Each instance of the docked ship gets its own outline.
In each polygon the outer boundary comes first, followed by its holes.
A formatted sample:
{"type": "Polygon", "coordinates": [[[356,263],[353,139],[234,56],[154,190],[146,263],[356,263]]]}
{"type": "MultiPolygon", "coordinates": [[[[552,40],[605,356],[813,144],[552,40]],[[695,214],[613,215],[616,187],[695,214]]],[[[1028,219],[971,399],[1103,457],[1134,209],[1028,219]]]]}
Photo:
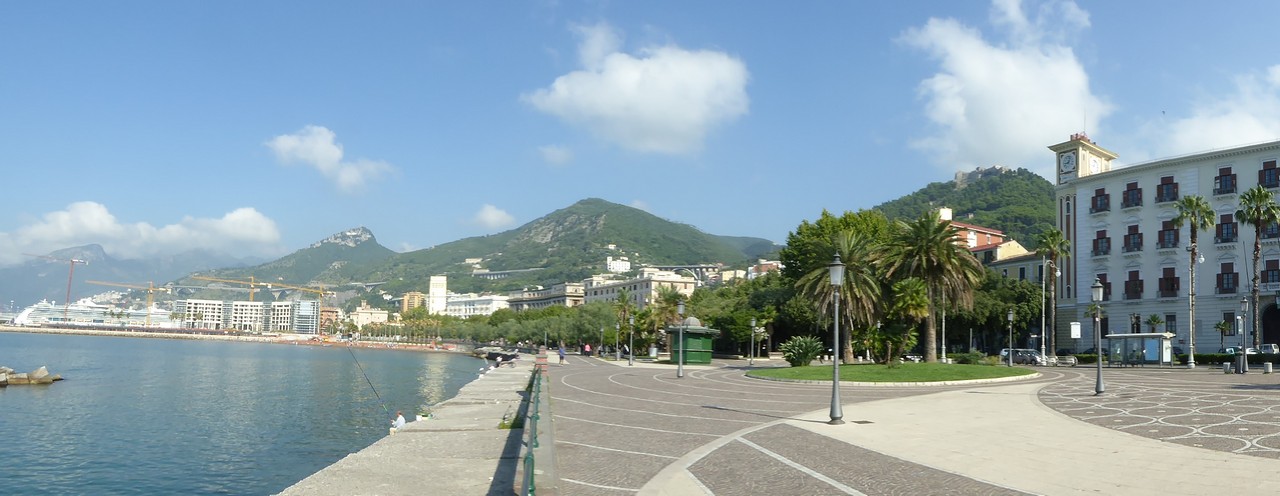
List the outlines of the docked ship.
{"type": "Polygon", "coordinates": [[[146,327],[150,321],[150,327],[173,328],[178,325],[170,319],[167,311],[154,307],[150,311],[149,320],[147,309],[125,309],[97,302],[87,298],[65,306],[48,300],[43,300],[22,310],[13,319],[14,325],[27,326],[64,326],[87,327],[146,327]]]}

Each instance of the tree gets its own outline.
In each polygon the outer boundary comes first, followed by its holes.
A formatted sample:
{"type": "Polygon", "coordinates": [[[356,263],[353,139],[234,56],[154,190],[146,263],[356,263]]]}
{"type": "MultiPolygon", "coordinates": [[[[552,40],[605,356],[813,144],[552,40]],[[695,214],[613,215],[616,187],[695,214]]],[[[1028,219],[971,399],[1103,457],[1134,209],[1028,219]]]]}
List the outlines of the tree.
{"type": "Polygon", "coordinates": [[[1214,212],[1211,206],[1201,195],[1190,195],[1180,198],[1174,205],[1178,214],[1171,220],[1175,229],[1180,229],[1186,223],[1189,227],[1189,316],[1188,365],[1194,367],[1195,363],[1195,316],[1196,294],[1196,265],[1199,258],[1198,237],[1198,232],[1211,230],[1214,226],[1214,212]]]}
{"type": "Polygon", "coordinates": [[[1257,347],[1259,343],[1259,329],[1258,306],[1260,269],[1259,264],[1261,249],[1262,230],[1266,227],[1270,227],[1280,221],[1280,205],[1277,204],[1271,191],[1261,185],[1257,185],[1241,194],[1239,200],[1239,208],[1236,213],[1236,217],[1242,222],[1254,226],[1255,232],[1252,261],[1253,265],[1251,297],[1251,307],[1254,311],[1252,323],[1253,346],[1257,347]]]}
{"type": "Polygon", "coordinates": [[[911,277],[894,282],[892,286],[893,299],[889,309],[888,313],[900,320],[902,330],[897,339],[886,339],[886,364],[893,367],[895,360],[894,345],[898,344],[904,353],[913,342],[912,334],[920,322],[928,316],[930,306],[927,297],[927,287],[921,279],[911,277]]]}
{"type": "Polygon", "coordinates": [[[1145,322],[1150,329],[1150,333],[1154,333],[1158,332],[1159,326],[1165,323],[1164,319],[1158,314],[1151,314],[1146,320],[1145,322]]]}
{"type": "Polygon", "coordinates": [[[1220,337],[1220,348],[1225,348],[1225,337],[1232,332],[1232,324],[1229,322],[1224,320],[1219,322],[1214,325],[1215,330],[1219,331],[1220,337]]]}
{"type": "Polygon", "coordinates": [[[1071,249],[1070,243],[1059,229],[1052,228],[1045,231],[1037,238],[1038,248],[1037,253],[1048,259],[1050,265],[1042,268],[1042,277],[1048,277],[1049,283],[1049,292],[1047,305],[1049,318],[1049,326],[1048,337],[1049,352],[1056,356],[1056,336],[1057,332],[1056,315],[1056,299],[1057,273],[1061,258],[1069,257],[1071,249]]]}
{"type": "Polygon", "coordinates": [[[982,279],[983,267],[959,240],[959,229],[953,226],[950,221],[942,221],[933,210],[911,222],[897,221],[886,248],[886,275],[890,278],[917,277],[925,282],[930,309],[926,318],[925,341],[925,362],[937,362],[935,302],[940,296],[962,309],[971,308],[973,303],[973,290],[982,279]]]}
{"type": "MultiPolygon", "coordinates": [[[[877,272],[877,250],[872,240],[852,230],[840,232],[835,238],[831,252],[838,254],[844,267],[844,275],[840,289],[840,315],[834,315],[832,319],[839,319],[844,329],[840,341],[832,344],[833,349],[840,349],[843,343],[843,360],[847,362],[852,356],[852,341],[846,338],[855,324],[871,325],[880,313],[881,281],[877,272]]],[[[797,281],[797,288],[813,302],[820,313],[833,311],[835,292],[830,280],[829,266],[822,266],[811,270],[797,281]]]]}

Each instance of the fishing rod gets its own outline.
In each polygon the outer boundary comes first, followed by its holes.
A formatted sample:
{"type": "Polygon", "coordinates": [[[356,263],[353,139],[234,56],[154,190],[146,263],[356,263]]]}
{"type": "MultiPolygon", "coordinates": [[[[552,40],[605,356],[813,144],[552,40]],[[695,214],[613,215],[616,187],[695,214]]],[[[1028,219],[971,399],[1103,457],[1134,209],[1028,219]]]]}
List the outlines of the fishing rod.
{"type": "Polygon", "coordinates": [[[383,409],[389,416],[389,411],[381,399],[379,394],[356,357],[350,346],[348,346],[347,349],[364,377],[370,386],[383,409]]]}

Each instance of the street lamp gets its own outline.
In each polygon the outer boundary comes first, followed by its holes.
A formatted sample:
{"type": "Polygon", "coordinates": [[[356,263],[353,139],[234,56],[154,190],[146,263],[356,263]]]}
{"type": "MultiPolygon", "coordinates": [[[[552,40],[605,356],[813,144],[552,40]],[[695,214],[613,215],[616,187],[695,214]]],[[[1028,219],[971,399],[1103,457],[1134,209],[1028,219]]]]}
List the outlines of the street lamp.
{"type": "Polygon", "coordinates": [[[629,329],[630,327],[629,342],[628,365],[633,367],[634,363],[634,330],[635,320],[634,315],[629,316],[629,329]]]}
{"type": "Polygon", "coordinates": [[[1091,300],[1094,304],[1094,332],[1095,336],[1096,370],[1095,395],[1099,395],[1106,391],[1102,376],[1102,369],[1101,365],[1102,357],[1100,326],[1101,302],[1103,298],[1103,286],[1100,279],[1096,278],[1091,287],[1091,300]]]}
{"type": "Polygon", "coordinates": [[[1240,314],[1237,318],[1240,336],[1240,346],[1237,352],[1239,358],[1237,359],[1238,363],[1236,373],[1243,374],[1248,372],[1247,355],[1247,331],[1244,323],[1249,307],[1248,297],[1242,296],[1241,300],[1241,310],[1240,314]]]}
{"type": "Polygon", "coordinates": [[[1195,322],[1196,284],[1195,280],[1196,272],[1196,262],[1202,264],[1205,259],[1203,254],[1198,253],[1198,248],[1196,243],[1191,243],[1187,249],[1190,253],[1189,270],[1190,281],[1189,290],[1189,312],[1188,357],[1187,368],[1194,369],[1196,365],[1195,358],[1195,322]]]}
{"type": "Polygon", "coordinates": [[[679,350],[677,374],[677,378],[682,378],[684,375],[683,367],[684,359],[684,328],[685,324],[684,315],[685,308],[683,300],[678,302],[677,311],[681,321],[678,334],[677,346],[679,350]]]}
{"type": "Polygon", "coordinates": [[[841,261],[837,252],[833,262],[828,266],[831,284],[833,288],[834,304],[833,347],[832,360],[833,374],[832,393],[828,425],[838,425],[844,423],[839,393],[839,371],[840,341],[839,327],[840,317],[839,309],[840,297],[840,287],[842,286],[845,266],[841,261]]]}
{"type": "Polygon", "coordinates": [[[1007,314],[1008,326],[1008,341],[1007,362],[1007,366],[1012,367],[1013,363],[1013,356],[1014,354],[1012,336],[1012,328],[1014,316],[1013,310],[1009,310],[1007,314]]]}
{"type": "Polygon", "coordinates": [[[620,336],[620,322],[615,324],[615,361],[620,361],[620,348],[619,344],[620,336]]]}
{"type": "Polygon", "coordinates": [[[751,348],[749,354],[749,366],[754,366],[755,347],[754,338],[756,331],[756,319],[752,318],[750,322],[750,331],[751,335],[750,340],[750,344],[751,348]]]}

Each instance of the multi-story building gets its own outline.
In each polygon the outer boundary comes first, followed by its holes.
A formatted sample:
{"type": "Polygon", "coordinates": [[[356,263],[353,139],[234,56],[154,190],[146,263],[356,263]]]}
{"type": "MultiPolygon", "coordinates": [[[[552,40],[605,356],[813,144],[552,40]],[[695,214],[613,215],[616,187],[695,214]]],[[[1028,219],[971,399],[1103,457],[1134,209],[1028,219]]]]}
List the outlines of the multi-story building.
{"type": "Polygon", "coordinates": [[[626,257],[622,257],[615,259],[611,256],[606,258],[606,271],[613,273],[623,273],[631,271],[631,262],[626,257]]]}
{"type": "Polygon", "coordinates": [[[522,311],[557,306],[575,307],[583,304],[584,298],[584,287],[582,283],[563,283],[554,285],[550,288],[538,287],[510,293],[508,303],[513,311],[522,311]]]}
{"type": "Polygon", "coordinates": [[[640,268],[640,275],[635,278],[623,280],[595,276],[584,280],[584,303],[590,303],[594,301],[603,301],[616,302],[620,292],[626,290],[631,301],[637,310],[643,309],[650,302],[656,301],[660,288],[671,288],[686,296],[691,295],[699,283],[698,279],[682,276],[673,272],[650,267],[640,268]]]}
{"type": "Polygon", "coordinates": [[[452,294],[448,299],[446,306],[445,315],[463,318],[485,315],[490,315],[497,310],[509,308],[509,297],[504,295],[452,294]]]}
{"type": "Polygon", "coordinates": [[[308,334],[316,334],[319,329],[319,300],[296,300],[271,302],[253,301],[233,301],[188,299],[175,301],[175,314],[183,317],[182,327],[198,329],[230,329],[249,332],[288,332],[308,334]]]}
{"type": "Polygon", "coordinates": [[[362,301],[359,307],[350,314],[351,321],[358,327],[362,329],[365,325],[387,323],[389,320],[389,313],[385,310],[370,307],[365,301],[362,301]]]}
{"type": "MultiPolygon", "coordinates": [[[[1280,141],[1218,149],[1113,168],[1112,163],[1118,155],[1097,145],[1084,134],[1075,134],[1067,141],[1048,147],[1055,155],[1058,173],[1056,191],[1057,225],[1071,245],[1072,255],[1060,261],[1062,276],[1058,279],[1056,336],[1059,348],[1092,348],[1092,319],[1084,314],[1091,301],[1091,287],[1096,279],[1103,287],[1102,333],[1129,331],[1133,316],[1158,315],[1164,322],[1162,331],[1176,334],[1174,345],[1187,348],[1190,329],[1194,323],[1195,352],[1211,352],[1240,341],[1234,330],[1243,295],[1249,294],[1255,231],[1235,216],[1242,192],[1259,184],[1273,191],[1280,187],[1280,141]],[[1175,202],[1187,194],[1203,196],[1213,209],[1215,228],[1197,235],[1202,261],[1197,261],[1195,288],[1190,288],[1190,227],[1174,228],[1175,202]],[[1069,337],[1071,321],[1082,322],[1082,339],[1074,340],[1069,337]],[[1232,331],[1225,336],[1213,328],[1217,322],[1232,322],[1232,331]],[[1189,322],[1190,289],[1196,294],[1195,322],[1189,322]]],[[[1275,302],[1280,286],[1280,228],[1273,224],[1262,229],[1260,308],[1246,310],[1244,325],[1251,330],[1251,319],[1258,318],[1262,343],[1280,343],[1280,315],[1275,302]]]]}
{"type": "Polygon", "coordinates": [[[423,293],[414,291],[404,293],[401,303],[401,313],[406,312],[411,309],[424,306],[426,305],[426,299],[427,295],[423,293]]]}
{"type": "Polygon", "coordinates": [[[754,279],[761,276],[766,273],[771,272],[780,271],[783,266],[781,262],[762,259],[758,259],[756,264],[747,268],[747,279],[754,279]]]}
{"type": "Polygon", "coordinates": [[[447,276],[443,275],[437,275],[429,277],[429,289],[427,299],[427,309],[429,314],[434,314],[439,315],[444,314],[447,302],[447,276]]]}

